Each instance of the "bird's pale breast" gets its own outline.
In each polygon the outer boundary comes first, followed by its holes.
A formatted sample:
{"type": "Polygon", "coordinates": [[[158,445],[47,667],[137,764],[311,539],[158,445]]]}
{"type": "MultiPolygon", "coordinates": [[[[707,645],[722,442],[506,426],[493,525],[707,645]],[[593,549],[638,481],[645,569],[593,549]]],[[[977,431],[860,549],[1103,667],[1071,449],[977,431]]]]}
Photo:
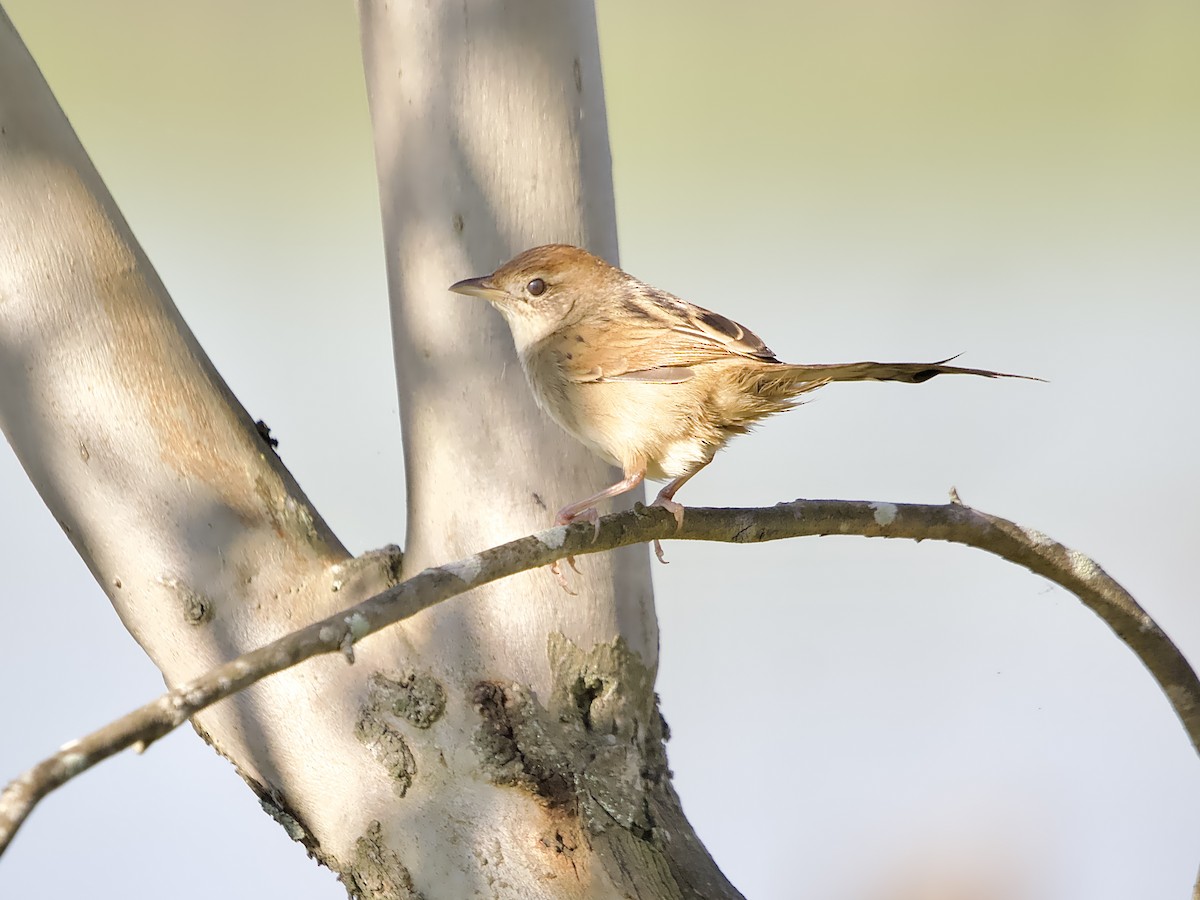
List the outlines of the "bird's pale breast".
{"type": "Polygon", "coordinates": [[[686,398],[692,393],[675,384],[600,381],[579,383],[566,380],[555,367],[532,356],[521,359],[538,405],[569,433],[603,459],[627,472],[645,466],[651,479],[673,478],[687,473],[710,460],[717,447],[707,445],[702,435],[697,433],[702,411],[692,409],[686,398]]]}

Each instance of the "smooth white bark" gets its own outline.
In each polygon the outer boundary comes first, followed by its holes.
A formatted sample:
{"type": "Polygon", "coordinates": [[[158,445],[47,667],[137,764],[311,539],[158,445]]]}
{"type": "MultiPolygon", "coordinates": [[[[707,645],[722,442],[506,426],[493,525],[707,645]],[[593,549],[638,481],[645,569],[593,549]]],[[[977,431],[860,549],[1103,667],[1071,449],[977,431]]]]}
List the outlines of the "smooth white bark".
{"type": "MultiPolygon", "coordinates": [[[[299,586],[324,577],[329,565],[348,558],[210,364],[183,322],[6,16],[0,16],[0,424],[32,481],[103,587],[123,621],[172,684],[196,676],[218,662],[289,630],[286,624],[308,614],[293,601],[299,586]]],[[[268,751],[263,734],[245,724],[257,708],[292,696],[286,683],[203,715],[199,721],[249,778],[273,782],[287,766],[287,760],[268,751]]]]}
{"type": "MultiPolygon", "coordinates": [[[[188,331],[7,17],[0,11],[0,424],[33,482],[133,634],[172,686],[381,589],[394,577],[386,554],[354,563],[263,440],[188,331]]],[[[340,660],[322,660],[257,687],[196,717],[197,727],[275,807],[288,809],[306,835],[349,835],[347,825],[368,812],[370,793],[391,798],[390,786],[381,787],[370,748],[354,736],[366,675],[340,660]]]]}
{"type": "MultiPolygon", "coordinates": [[[[395,3],[360,3],[365,63],[379,174],[409,501],[408,560],[419,567],[435,564],[546,526],[558,508],[617,480],[617,474],[567,437],[535,408],[500,316],[485,305],[447,292],[453,280],[487,272],[525,247],[556,241],[582,244],[615,261],[616,236],[609,151],[595,20],[590,2],[395,3]]],[[[584,647],[621,635],[651,669],[658,649],[645,552],[636,549],[587,562],[579,599],[567,602],[552,580],[534,572],[514,585],[477,592],[470,601],[438,610],[413,625],[421,639],[439,642],[445,670],[489,674],[494,659],[508,660],[506,675],[541,692],[552,686],[544,652],[547,631],[557,631],[584,647]]]]}

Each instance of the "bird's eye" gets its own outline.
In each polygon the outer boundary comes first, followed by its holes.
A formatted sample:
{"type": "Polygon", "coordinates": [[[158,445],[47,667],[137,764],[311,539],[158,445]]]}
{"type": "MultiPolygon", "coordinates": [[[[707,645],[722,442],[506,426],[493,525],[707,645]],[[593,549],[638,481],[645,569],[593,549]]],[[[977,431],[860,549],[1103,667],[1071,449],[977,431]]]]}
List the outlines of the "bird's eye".
{"type": "Polygon", "coordinates": [[[530,295],[536,297],[542,295],[546,289],[546,283],[540,278],[535,278],[528,282],[526,289],[530,295]]]}

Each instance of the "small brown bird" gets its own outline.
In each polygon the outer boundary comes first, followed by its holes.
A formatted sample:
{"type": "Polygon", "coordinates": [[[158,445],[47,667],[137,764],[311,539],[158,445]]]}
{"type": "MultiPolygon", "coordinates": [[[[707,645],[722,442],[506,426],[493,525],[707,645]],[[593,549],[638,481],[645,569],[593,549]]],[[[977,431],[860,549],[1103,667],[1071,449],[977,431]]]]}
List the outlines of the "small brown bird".
{"type": "Polygon", "coordinates": [[[669,479],[653,503],[671,511],[681,525],[684,507],[673,499],[680,487],[707,465],[731,437],[748,432],[761,418],[792,408],[800,396],[833,381],[875,380],[920,383],[940,374],[965,374],[989,377],[1026,377],[947,365],[947,360],[930,363],[787,364],[780,361],[758,336],[736,322],[646,284],[584,250],[570,245],[545,245],[525,251],[489,275],[458,281],[449,290],[486,299],[503,315],[512,332],[518,355],[538,405],[567,432],[625,474],[622,480],[595,495],[563,507],[557,514],[557,524],[598,520],[597,503],[635,488],[644,478],[669,479]]]}

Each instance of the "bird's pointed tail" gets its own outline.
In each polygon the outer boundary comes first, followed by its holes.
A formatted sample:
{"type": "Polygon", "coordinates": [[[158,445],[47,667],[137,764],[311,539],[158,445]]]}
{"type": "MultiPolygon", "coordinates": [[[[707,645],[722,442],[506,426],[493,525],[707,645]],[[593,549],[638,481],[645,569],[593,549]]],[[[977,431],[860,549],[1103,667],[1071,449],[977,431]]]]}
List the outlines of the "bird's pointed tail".
{"type": "Polygon", "coordinates": [[[945,360],[928,363],[884,363],[871,361],[837,364],[781,364],[779,374],[788,380],[799,383],[816,382],[876,380],[874,381],[895,381],[914,384],[921,383],[941,374],[975,375],[990,378],[1015,378],[1027,380],[1043,381],[1039,378],[982,369],[960,367],[946,364],[957,357],[952,357],[945,360]]]}

